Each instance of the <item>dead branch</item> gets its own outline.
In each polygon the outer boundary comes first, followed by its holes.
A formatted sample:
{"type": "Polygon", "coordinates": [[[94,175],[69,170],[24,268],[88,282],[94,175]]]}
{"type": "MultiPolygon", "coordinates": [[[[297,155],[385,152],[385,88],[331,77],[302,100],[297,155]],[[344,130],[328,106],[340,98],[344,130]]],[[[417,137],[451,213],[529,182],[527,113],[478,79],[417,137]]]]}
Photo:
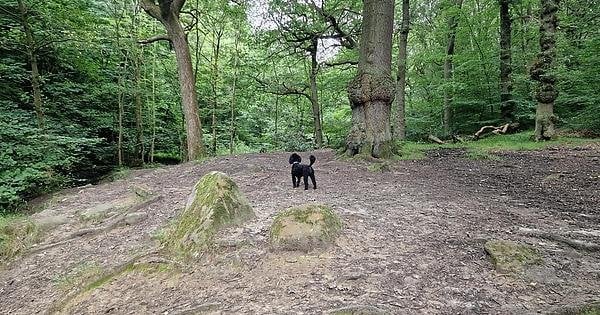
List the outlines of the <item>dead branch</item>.
{"type": "Polygon", "coordinates": [[[446,144],[446,143],[437,137],[433,135],[429,135],[428,138],[430,140],[436,143],[441,144],[446,144]]]}
{"type": "Polygon", "coordinates": [[[506,124],[499,126],[494,126],[490,125],[481,127],[474,135],[474,140],[477,140],[481,138],[491,132],[492,133],[497,135],[501,135],[517,129],[519,125],[518,123],[506,123],[506,124]]]}

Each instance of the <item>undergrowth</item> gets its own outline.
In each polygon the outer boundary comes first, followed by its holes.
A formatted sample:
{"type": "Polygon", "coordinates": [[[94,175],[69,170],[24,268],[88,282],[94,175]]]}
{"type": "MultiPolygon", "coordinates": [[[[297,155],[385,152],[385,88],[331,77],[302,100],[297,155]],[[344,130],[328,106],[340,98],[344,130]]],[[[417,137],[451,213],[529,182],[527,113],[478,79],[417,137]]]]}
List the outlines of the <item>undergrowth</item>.
{"type": "Polygon", "coordinates": [[[438,149],[465,149],[467,152],[467,157],[473,159],[487,159],[496,160],[500,158],[492,153],[502,151],[521,151],[538,150],[555,146],[574,146],[597,142],[599,140],[565,136],[551,141],[538,142],[533,140],[533,130],[519,133],[507,135],[497,135],[491,136],[475,141],[468,141],[456,143],[439,144],[420,142],[413,142],[405,141],[398,144],[399,155],[396,159],[405,160],[413,160],[425,158],[427,151],[438,149]]]}
{"type": "Polygon", "coordinates": [[[8,260],[16,256],[21,253],[39,240],[40,235],[40,231],[36,224],[25,216],[17,215],[5,215],[0,217],[0,262],[8,260]]]}

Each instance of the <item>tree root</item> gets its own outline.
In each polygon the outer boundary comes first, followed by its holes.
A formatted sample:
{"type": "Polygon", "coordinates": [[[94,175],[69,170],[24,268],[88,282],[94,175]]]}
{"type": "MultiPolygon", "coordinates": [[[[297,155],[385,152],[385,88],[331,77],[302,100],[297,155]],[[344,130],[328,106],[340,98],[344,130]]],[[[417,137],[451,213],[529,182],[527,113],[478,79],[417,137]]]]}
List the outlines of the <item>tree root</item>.
{"type": "Polygon", "coordinates": [[[151,204],[163,198],[159,195],[149,199],[126,210],[110,218],[108,223],[101,227],[95,228],[91,228],[79,230],[71,234],[65,238],[60,240],[53,243],[41,245],[33,247],[29,250],[29,254],[33,254],[53,248],[67,243],[76,238],[83,236],[94,236],[113,229],[123,223],[125,218],[129,213],[134,212],[151,204]]]}
{"type": "MultiPolygon", "coordinates": [[[[143,259],[149,256],[154,255],[159,253],[160,249],[154,249],[141,254],[140,254],[120,264],[111,270],[104,272],[93,281],[82,287],[68,294],[61,300],[53,304],[46,312],[46,314],[62,314],[64,309],[78,297],[91,290],[129,270],[143,259]]],[[[165,263],[164,259],[156,258],[158,259],[151,260],[147,262],[148,264],[159,263],[165,263]]]]}
{"type": "Polygon", "coordinates": [[[563,243],[575,249],[579,250],[583,250],[591,252],[595,252],[600,251],[600,244],[592,243],[580,240],[569,238],[562,235],[557,234],[534,229],[524,228],[519,228],[518,232],[525,235],[544,239],[552,241],[557,242],[563,243]]]}

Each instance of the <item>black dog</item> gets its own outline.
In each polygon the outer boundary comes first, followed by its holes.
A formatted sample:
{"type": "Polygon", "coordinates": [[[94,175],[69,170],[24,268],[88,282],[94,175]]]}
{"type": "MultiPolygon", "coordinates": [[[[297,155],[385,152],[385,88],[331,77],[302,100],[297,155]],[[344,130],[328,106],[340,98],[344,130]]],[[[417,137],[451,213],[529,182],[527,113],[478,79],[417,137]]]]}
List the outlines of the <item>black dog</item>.
{"type": "Polygon", "coordinates": [[[317,188],[314,174],[314,170],[311,166],[315,163],[316,159],[312,154],[310,157],[310,165],[300,164],[301,158],[298,154],[294,153],[289,157],[289,163],[293,165],[291,171],[293,186],[294,188],[299,187],[300,182],[300,178],[303,177],[304,181],[305,190],[309,189],[308,188],[308,177],[310,177],[315,190],[317,188]]]}

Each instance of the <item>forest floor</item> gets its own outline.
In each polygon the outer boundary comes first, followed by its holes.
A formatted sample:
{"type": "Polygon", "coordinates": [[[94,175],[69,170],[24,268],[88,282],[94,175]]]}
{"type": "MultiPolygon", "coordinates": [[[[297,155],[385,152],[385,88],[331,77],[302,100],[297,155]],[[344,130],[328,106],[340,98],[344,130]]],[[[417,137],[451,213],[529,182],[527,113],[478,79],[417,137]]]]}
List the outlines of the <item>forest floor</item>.
{"type": "Polygon", "coordinates": [[[389,314],[514,314],[561,313],[579,306],[600,301],[600,250],[592,244],[600,244],[600,144],[590,144],[574,148],[559,147],[533,151],[496,152],[493,159],[472,160],[460,148],[429,151],[425,159],[392,162],[384,172],[368,171],[369,162],[336,159],[333,150],[322,150],[301,154],[306,160],[309,153],[317,157],[315,167],[318,189],[291,188],[289,153],[253,154],[217,158],[202,162],[132,171],[125,179],[66,191],[47,201],[45,209],[33,215],[33,219],[49,226],[39,244],[0,270],[0,314],[66,313],[71,314],[317,314],[338,308],[370,306],[389,314]],[[215,247],[190,261],[182,263],[155,252],[157,245],[156,236],[183,208],[194,184],[206,173],[215,170],[225,172],[235,180],[254,208],[256,218],[240,227],[229,228],[219,233],[215,247]],[[330,248],[307,252],[283,252],[271,250],[268,243],[269,226],[278,211],[304,203],[328,204],[341,216],[344,226],[341,235],[330,248]],[[534,246],[543,258],[543,262],[515,275],[497,272],[484,249],[485,242],[492,239],[511,240],[534,246]],[[150,190],[150,201],[134,207],[137,214],[128,224],[113,224],[123,218],[119,213],[89,218],[86,214],[97,214],[120,203],[135,204],[137,196],[131,191],[150,190]]]}

